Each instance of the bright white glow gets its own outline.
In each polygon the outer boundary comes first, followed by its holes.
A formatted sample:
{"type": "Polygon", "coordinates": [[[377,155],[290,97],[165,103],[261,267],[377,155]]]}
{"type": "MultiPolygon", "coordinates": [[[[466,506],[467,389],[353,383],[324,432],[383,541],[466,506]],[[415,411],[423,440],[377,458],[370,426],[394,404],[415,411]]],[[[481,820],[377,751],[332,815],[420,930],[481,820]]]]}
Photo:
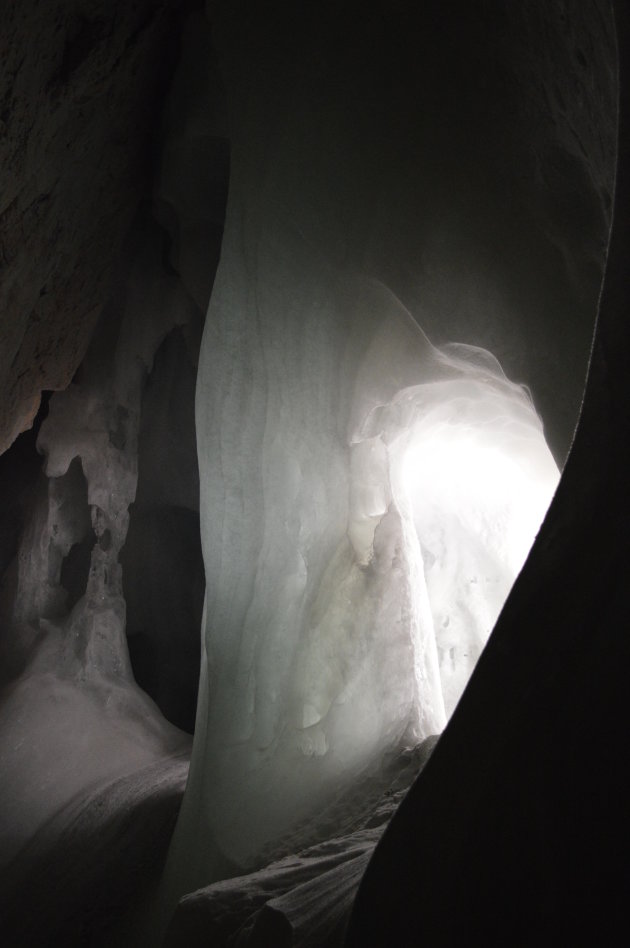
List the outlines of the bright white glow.
{"type": "MultiPolygon", "coordinates": [[[[484,350],[461,343],[436,348],[416,329],[405,337],[385,333],[377,339],[365,364],[352,434],[350,513],[348,533],[357,563],[373,572],[382,568],[378,552],[384,524],[397,515],[396,555],[391,558],[388,582],[382,593],[382,603],[402,600],[414,657],[418,718],[417,734],[427,730],[422,715],[429,706],[434,727],[441,707],[448,718],[458,701],[526,557],[558,483],[559,472],[544,439],[543,428],[526,388],[507,379],[494,355],[484,350]],[[419,382],[388,391],[380,380],[414,378],[419,382]],[[407,588],[397,580],[401,563],[408,578],[407,588]]],[[[390,691],[396,691],[408,674],[408,664],[391,679],[390,691]]],[[[392,627],[384,607],[377,622],[392,627]]]]}
{"type": "MultiPolygon", "coordinates": [[[[515,579],[523,565],[560,477],[538,425],[532,423],[525,438],[521,429],[515,438],[504,422],[512,401],[508,399],[491,422],[458,424],[456,419],[448,420],[448,402],[435,421],[419,425],[403,457],[401,467],[401,482],[412,509],[421,552],[427,589],[433,620],[446,714],[451,715],[500,612],[515,579]]],[[[482,396],[473,398],[470,406],[484,402],[482,396]]]]}
{"type": "MultiPolygon", "coordinates": [[[[558,475],[527,390],[507,379],[492,354],[460,343],[435,348],[390,290],[376,281],[342,281],[327,288],[334,305],[316,305],[304,288],[320,286],[320,268],[283,272],[295,263],[293,233],[280,254],[276,245],[260,264],[266,279],[251,294],[247,269],[222,267],[215,283],[198,373],[197,424],[201,481],[201,524],[207,583],[201,701],[188,794],[188,847],[201,827],[232,866],[251,867],[290,833],[293,852],[301,831],[347,788],[379,772],[387,755],[442,730],[481,651],[553,491],[558,475]],[[529,507],[539,505],[526,537],[524,523],[529,507]],[[538,503],[535,484],[547,484],[545,498],[538,503]],[[253,319],[261,329],[257,336],[249,331],[253,319]]],[[[240,222],[223,240],[241,255],[240,222]]],[[[209,850],[206,880],[218,871],[209,850]]]]}

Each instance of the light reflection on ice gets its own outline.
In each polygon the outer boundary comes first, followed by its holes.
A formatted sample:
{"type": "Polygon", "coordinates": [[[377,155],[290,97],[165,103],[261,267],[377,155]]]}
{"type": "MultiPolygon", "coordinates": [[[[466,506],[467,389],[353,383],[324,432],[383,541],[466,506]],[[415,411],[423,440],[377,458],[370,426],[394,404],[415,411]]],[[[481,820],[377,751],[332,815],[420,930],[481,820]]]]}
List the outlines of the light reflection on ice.
{"type": "MultiPolygon", "coordinates": [[[[512,585],[524,563],[560,476],[545,444],[543,434],[533,423],[526,438],[521,431],[516,438],[506,429],[505,420],[511,409],[507,398],[494,419],[481,424],[458,424],[456,419],[422,424],[402,461],[402,480],[413,511],[434,627],[446,714],[451,715],[496,621],[512,585]]],[[[441,413],[448,416],[448,404],[441,413]]]]}

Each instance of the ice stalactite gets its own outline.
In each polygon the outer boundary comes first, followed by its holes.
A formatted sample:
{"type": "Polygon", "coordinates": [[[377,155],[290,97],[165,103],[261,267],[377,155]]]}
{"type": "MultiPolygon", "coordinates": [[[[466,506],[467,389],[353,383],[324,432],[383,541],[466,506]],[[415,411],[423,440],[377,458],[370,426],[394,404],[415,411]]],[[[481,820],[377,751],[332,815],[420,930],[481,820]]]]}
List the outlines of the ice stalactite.
{"type": "Polygon", "coordinates": [[[37,439],[37,450],[46,456],[42,472],[33,457],[33,499],[24,498],[24,517],[16,519],[2,564],[0,603],[2,689],[0,795],[5,818],[1,833],[2,861],[8,859],[73,797],[175,753],[187,754],[190,738],[172,724],[192,729],[198,670],[198,628],[203,586],[198,520],[198,485],[193,406],[196,364],[207,299],[219,253],[229,154],[221,125],[221,95],[211,69],[207,70],[208,27],[200,13],[186,25],[182,43],[197,55],[184,55],[164,110],[153,200],[148,204],[149,182],[84,362],[65,390],[53,393],[37,439]],[[128,604],[130,597],[132,628],[127,630],[128,604]],[[211,200],[198,201],[200,186],[211,200]]]}
{"type": "MultiPolygon", "coordinates": [[[[39,433],[38,448],[46,456],[45,471],[52,494],[78,458],[87,483],[87,502],[94,538],[87,587],[68,620],[72,624],[67,639],[73,639],[72,629],[85,624],[87,639],[81,646],[86,650],[82,660],[87,671],[107,672],[127,680],[131,678],[125,635],[125,611],[119,555],[127,535],[130,505],[135,497],[137,482],[137,444],[141,397],[146,373],[151,368],[156,348],[174,323],[184,325],[192,318],[193,309],[179,293],[175,279],[153,275],[159,271],[160,237],[152,234],[137,253],[124,294],[108,310],[77,381],[51,399],[49,415],[39,433]],[[161,296],[161,306],[154,305],[161,296]]],[[[29,589],[18,589],[16,603],[29,602],[29,589]]],[[[67,504],[66,518],[78,516],[74,506],[67,504]]],[[[54,548],[56,528],[49,542],[54,548]]],[[[39,582],[39,573],[32,581],[39,582]]]]}

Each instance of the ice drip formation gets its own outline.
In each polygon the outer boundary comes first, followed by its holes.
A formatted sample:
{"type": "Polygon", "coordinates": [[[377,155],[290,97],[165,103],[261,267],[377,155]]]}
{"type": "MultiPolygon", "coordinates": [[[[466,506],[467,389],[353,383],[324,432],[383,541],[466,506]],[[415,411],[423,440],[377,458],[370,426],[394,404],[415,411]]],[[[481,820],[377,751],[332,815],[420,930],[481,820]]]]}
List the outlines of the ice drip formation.
{"type": "MultiPolygon", "coordinates": [[[[576,4],[441,3],[297,6],[287,3],[138,4],[118,18],[114,6],[76,2],[72,12],[10,9],[8,48],[26,50],[6,79],[6,153],[0,165],[11,201],[1,220],[6,247],[2,292],[3,488],[0,606],[3,683],[0,711],[3,904],[13,944],[35,944],[44,928],[70,944],[157,944],[322,945],[417,944],[410,903],[398,904],[424,870],[405,856],[405,883],[388,894],[398,850],[447,805],[468,821],[447,845],[468,866],[467,843],[487,817],[457,799],[482,778],[499,785],[509,712],[501,705],[512,677],[515,721],[541,685],[520,679],[556,633],[509,609],[519,590],[530,604],[553,572],[577,512],[568,502],[528,554],[556,490],[580,413],[613,213],[618,111],[618,60],[624,20],[605,0],[576,4]],[[398,917],[370,914],[381,893],[398,917]],[[28,915],[27,879],[39,909],[28,915]]],[[[486,930],[462,896],[461,924],[427,927],[433,945],[475,944],[486,930]]],[[[445,856],[436,872],[435,913],[448,912],[449,881],[459,873],[445,856]]],[[[519,829],[510,825],[507,869],[520,852],[519,829]]],[[[539,680],[554,678],[553,658],[539,680]]],[[[488,861],[499,844],[488,834],[488,861]]]]}

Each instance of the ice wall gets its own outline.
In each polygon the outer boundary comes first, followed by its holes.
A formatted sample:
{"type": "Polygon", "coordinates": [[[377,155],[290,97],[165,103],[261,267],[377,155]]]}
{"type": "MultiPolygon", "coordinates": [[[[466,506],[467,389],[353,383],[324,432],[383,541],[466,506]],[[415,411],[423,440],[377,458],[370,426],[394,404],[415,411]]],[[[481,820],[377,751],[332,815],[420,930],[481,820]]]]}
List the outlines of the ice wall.
{"type": "MultiPolygon", "coordinates": [[[[287,261],[297,260],[287,241],[277,258],[268,259],[257,284],[258,316],[263,325],[257,358],[245,339],[236,356],[229,346],[241,308],[233,295],[240,282],[216,285],[210,316],[217,333],[206,336],[198,384],[198,425],[202,488],[202,529],[208,581],[205,639],[208,709],[199,752],[213,767],[201,804],[219,849],[233,862],[246,868],[331,798],[342,787],[378,767],[383,754],[442,730],[445,714],[436,637],[419,536],[409,486],[404,481],[406,456],[425,434],[457,423],[472,432],[491,426],[493,441],[508,452],[520,442],[523,465],[541,465],[553,488],[558,471],[545,444],[540,422],[524,389],[506,381],[497,364],[482,353],[457,346],[454,352],[436,350],[392,295],[376,282],[345,279],[329,270],[328,299],[316,307],[292,295],[293,320],[287,319],[286,300],[274,294],[273,285],[312,285],[313,274],[286,272],[287,261]],[[273,325],[278,314],[284,314],[280,331],[273,325]]],[[[501,571],[503,599],[518,569],[511,564],[501,571]]],[[[460,692],[484,642],[460,675],[460,692]]],[[[452,555],[461,553],[462,529],[454,534],[452,555]]],[[[458,597],[447,581],[447,596],[458,597]]]]}
{"type": "MultiPolygon", "coordinates": [[[[400,486],[410,427],[421,437],[422,415],[443,403],[439,386],[461,386],[449,406],[481,404],[480,418],[497,407],[509,441],[541,436],[541,427],[524,390],[507,382],[495,362],[433,347],[418,328],[421,323],[442,344],[452,326],[467,327],[459,339],[495,350],[512,377],[528,381],[552,403],[550,364],[567,351],[565,326],[571,326],[571,363],[592,329],[575,316],[588,306],[572,270],[548,266],[560,231],[567,258],[595,257],[563,224],[557,201],[545,203],[537,173],[557,146],[554,131],[503,137],[501,121],[543,106],[510,74],[510,61],[492,47],[487,76],[467,30],[481,29],[472,13],[457,30],[426,5],[431,27],[424,36],[420,12],[398,18],[354,16],[353,5],[296,13],[276,2],[262,13],[249,3],[245,18],[219,3],[211,10],[220,65],[228,90],[231,151],[230,191],[221,259],[206,322],[197,387],[197,423],[201,487],[201,529],[207,582],[200,699],[190,781],[166,875],[179,892],[261,863],[273,851],[300,844],[300,831],[339,787],[375,766],[387,750],[442,728],[445,718],[438,649],[413,505],[400,486]],[[546,318],[550,285],[555,313],[546,318]]],[[[579,190],[593,209],[591,224],[602,207],[588,186],[579,190]]],[[[572,185],[583,179],[583,168],[573,165],[572,185]]],[[[547,454],[541,466],[556,477],[547,454]]]]}
{"type": "MultiPolygon", "coordinates": [[[[382,753],[441,730],[445,720],[431,619],[421,569],[409,552],[415,535],[413,521],[397,501],[390,483],[390,460],[378,430],[365,432],[369,411],[415,380],[433,351],[393,298],[377,284],[345,278],[332,268],[314,273],[307,248],[296,244],[293,235],[275,231],[272,248],[257,273],[255,299],[242,299],[245,273],[218,273],[199,370],[197,418],[201,481],[202,536],[207,578],[204,686],[210,699],[206,719],[198,716],[200,760],[211,761],[213,779],[205,783],[201,805],[221,852],[236,864],[247,867],[347,783],[378,763],[382,753]],[[319,283],[316,299],[304,298],[298,288],[319,283]],[[259,334],[244,333],[241,318],[258,322],[259,334]],[[375,359],[387,360],[373,377],[369,364],[375,359]]],[[[229,260],[232,234],[228,231],[223,254],[229,260]]]]}

